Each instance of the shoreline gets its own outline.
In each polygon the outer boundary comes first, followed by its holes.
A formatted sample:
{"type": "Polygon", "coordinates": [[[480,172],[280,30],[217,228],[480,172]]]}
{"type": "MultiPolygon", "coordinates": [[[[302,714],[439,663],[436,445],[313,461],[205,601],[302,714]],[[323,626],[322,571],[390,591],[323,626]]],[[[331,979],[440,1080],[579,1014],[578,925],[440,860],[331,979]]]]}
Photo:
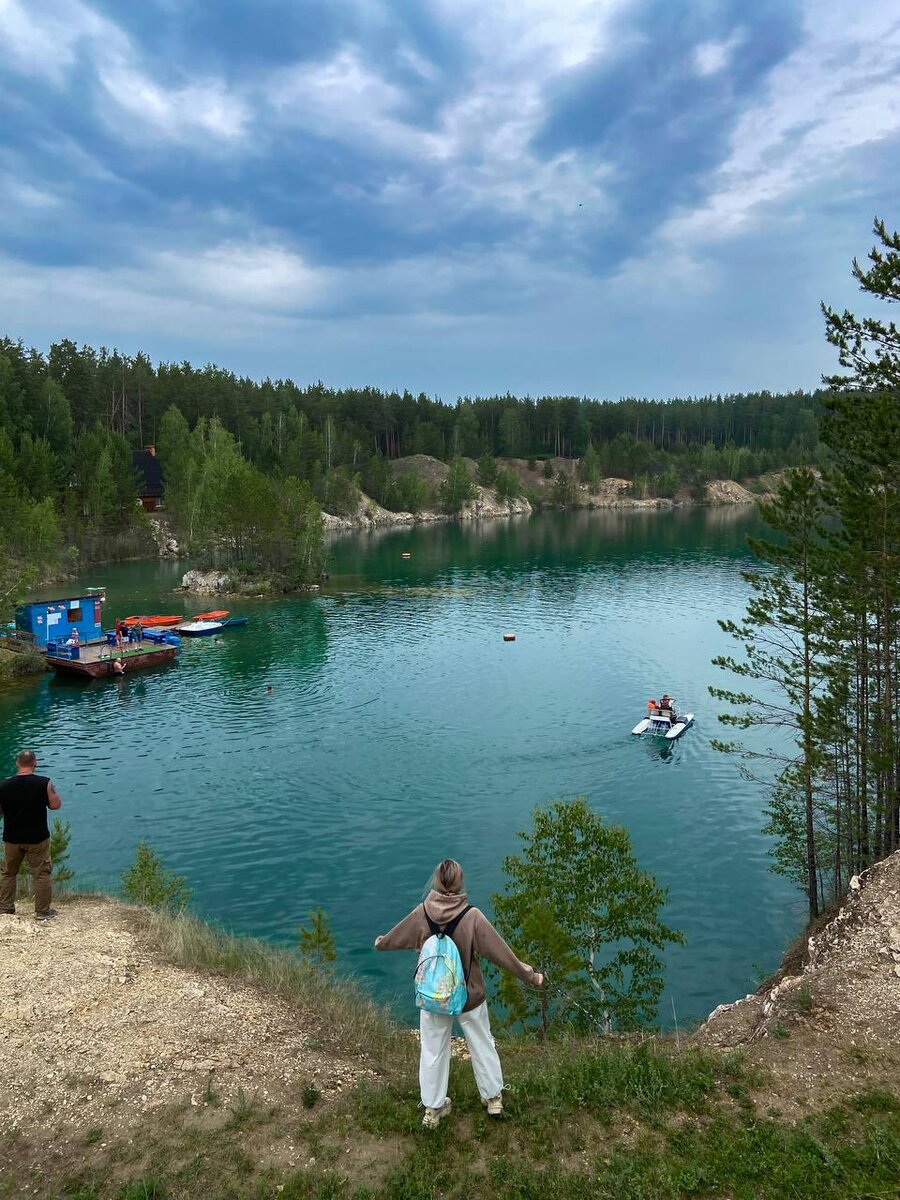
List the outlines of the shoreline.
{"type": "Polygon", "coordinates": [[[585,511],[620,511],[669,512],[677,509],[750,507],[756,504],[763,494],[754,494],[733,480],[712,480],[706,486],[706,494],[702,500],[684,494],[673,497],[638,498],[625,494],[631,486],[631,481],[611,478],[603,481],[596,493],[591,493],[586,485],[580,485],[578,502],[566,505],[546,503],[535,506],[523,495],[510,501],[500,501],[492,488],[477,487],[475,499],[466,502],[459,513],[445,513],[429,508],[415,513],[385,509],[363,493],[357,511],[349,516],[322,512],[326,536],[387,528],[408,527],[450,521],[467,522],[525,516],[541,511],[578,512],[585,511]]]}

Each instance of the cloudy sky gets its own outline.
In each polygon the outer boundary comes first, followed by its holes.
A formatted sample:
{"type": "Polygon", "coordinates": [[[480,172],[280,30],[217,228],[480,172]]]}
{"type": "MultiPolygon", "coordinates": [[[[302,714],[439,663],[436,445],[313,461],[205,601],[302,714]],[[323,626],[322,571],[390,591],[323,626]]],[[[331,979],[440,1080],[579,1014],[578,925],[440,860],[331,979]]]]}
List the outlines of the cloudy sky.
{"type": "Polygon", "coordinates": [[[421,390],[446,397],[497,392],[656,395],[813,386],[836,362],[823,337],[818,301],[863,309],[848,264],[870,247],[873,215],[900,226],[900,3],[819,0],[268,0],[0,0],[0,332],[42,347],[63,336],[170,360],[215,361],[242,373],[421,390]]]}

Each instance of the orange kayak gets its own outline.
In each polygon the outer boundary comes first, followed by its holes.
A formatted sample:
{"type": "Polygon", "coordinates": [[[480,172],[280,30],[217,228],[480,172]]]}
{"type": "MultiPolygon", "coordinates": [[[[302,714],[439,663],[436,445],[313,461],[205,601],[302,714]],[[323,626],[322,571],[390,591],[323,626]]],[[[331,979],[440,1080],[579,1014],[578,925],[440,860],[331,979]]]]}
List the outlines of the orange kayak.
{"type": "Polygon", "coordinates": [[[230,613],[226,610],[214,610],[212,611],[199,614],[192,620],[218,621],[228,617],[230,613]]]}
{"type": "Polygon", "coordinates": [[[152,615],[150,616],[130,616],[122,619],[120,624],[124,626],[135,625],[139,624],[144,627],[148,628],[173,626],[179,624],[184,618],[180,615],[152,615]]]}

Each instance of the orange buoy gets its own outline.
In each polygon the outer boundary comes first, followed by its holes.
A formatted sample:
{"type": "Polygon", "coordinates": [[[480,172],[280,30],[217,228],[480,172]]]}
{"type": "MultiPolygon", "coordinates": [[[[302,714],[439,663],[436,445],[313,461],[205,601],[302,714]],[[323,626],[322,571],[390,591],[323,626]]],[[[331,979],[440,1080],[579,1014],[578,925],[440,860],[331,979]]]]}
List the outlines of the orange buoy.
{"type": "Polygon", "coordinates": [[[511,632],[508,632],[503,634],[503,638],[504,642],[513,642],[517,639],[515,633],[511,632]]]}

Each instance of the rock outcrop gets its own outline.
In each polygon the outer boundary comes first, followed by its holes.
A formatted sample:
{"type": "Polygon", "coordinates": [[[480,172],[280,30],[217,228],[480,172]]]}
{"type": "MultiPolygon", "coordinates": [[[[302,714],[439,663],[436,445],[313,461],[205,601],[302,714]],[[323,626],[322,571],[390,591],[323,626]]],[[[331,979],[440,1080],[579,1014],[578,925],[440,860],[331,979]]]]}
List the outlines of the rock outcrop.
{"type": "Polygon", "coordinates": [[[355,513],[344,516],[322,513],[326,532],[338,532],[359,529],[374,529],[392,526],[400,526],[456,519],[467,521],[491,519],[530,514],[533,506],[522,496],[510,501],[502,501],[498,499],[494,490],[476,485],[474,499],[464,504],[461,512],[454,516],[432,509],[422,510],[414,514],[409,512],[393,512],[385,509],[368,496],[361,494],[359,505],[355,513]]]}
{"type": "Polygon", "coordinates": [[[739,505],[755,503],[756,497],[743,486],[732,480],[713,480],[706,484],[706,497],[707,503],[722,505],[739,505]]]}
{"type": "Polygon", "coordinates": [[[720,1005],[697,1031],[696,1040],[703,1045],[752,1047],[753,1058],[771,1068],[777,1077],[789,1076],[794,1088],[822,1091],[847,1085],[851,1076],[867,1077],[870,1082],[897,1072],[900,1041],[900,855],[898,851],[851,880],[848,894],[837,915],[807,941],[799,966],[784,967],[762,990],[734,1003],[720,1005]]]}
{"type": "Polygon", "coordinates": [[[196,595],[214,596],[228,594],[234,590],[234,581],[228,572],[213,569],[207,570],[194,569],[185,573],[182,578],[181,590],[196,595]]]}
{"type": "Polygon", "coordinates": [[[829,1013],[829,1026],[837,1020],[850,1036],[887,1035],[900,1042],[900,851],[851,880],[848,896],[836,916],[820,932],[808,940],[801,970],[792,972],[781,970],[766,989],[731,1004],[719,1005],[696,1034],[701,1041],[727,1045],[769,1037],[778,1023],[815,1008],[829,1013]]]}
{"type": "Polygon", "coordinates": [[[148,520],[154,540],[157,546],[160,557],[176,558],[180,554],[178,543],[167,522],[158,516],[149,516],[148,520]]]}

